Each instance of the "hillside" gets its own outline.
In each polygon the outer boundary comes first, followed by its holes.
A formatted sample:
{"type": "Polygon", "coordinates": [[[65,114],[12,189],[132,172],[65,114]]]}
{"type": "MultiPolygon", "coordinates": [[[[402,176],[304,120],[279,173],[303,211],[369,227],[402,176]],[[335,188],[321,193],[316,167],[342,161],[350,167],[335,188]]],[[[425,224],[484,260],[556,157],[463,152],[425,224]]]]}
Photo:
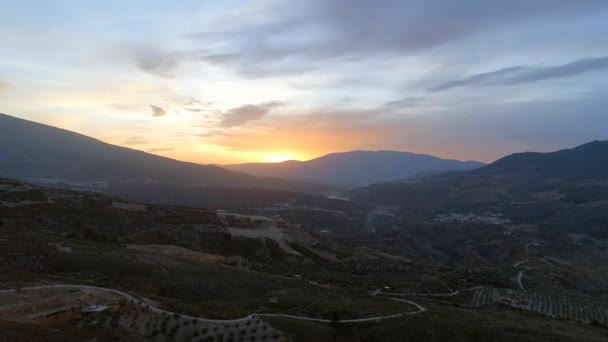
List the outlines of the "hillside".
{"type": "Polygon", "coordinates": [[[113,145],[73,132],[5,115],[0,114],[0,176],[22,179],[32,179],[37,178],[84,182],[141,181],[196,186],[253,187],[314,191],[326,188],[315,184],[277,179],[263,179],[211,165],[203,165],[179,161],[123,147],[113,145]]]}
{"type": "Polygon", "coordinates": [[[546,177],[608,177],[608,141],[594,141],[574,148],[561,150],[549,153],[528,152],[522,153],[516,153],[500,159],[489,165],[477,171],[482,174],[525,175],[534,175],[546,177]]]}
{"type": "Polygon", "coordinates": [[[407,219],[432,220],[438,215],[457,213],[476,213],[484,215],[488,212],[500,213],[513,222],[524,224],[540,224],[553,227],[552,231],[562,230],[576,232],[585,232],[606,227],[607,222],[604,214],[608,204],[608,142],[597,141],[570,149],[548,153],[522,153],[510,155],[482,168],[465,172],[446,173],[425,178],[417,181],[384,183],[352,190],[348,195],[356,202],[379,206],[395,206],[407,219]]]}
{"type": "Polygon", "coordinates": [[[372,199],[381,203],[391,202],[391,198],[420,202],[427,199],[439,207],[447,204],[436,202],[449,197],[466,202],[465,194],[478,192],[475,202],[484,202],[484,197],[503,201],[510,196],[528,196],[536,192],[546,192],[556,190],[556,187],[562,187],[570,192],[577,184],[587,186],[595,181],[594,194],[601,190],[602,181],[608,179],[608,141],[595,141],[573,148],[547,153],[532,152],[516,153],[500,159],[486,166],[473,170],[462,172],[448,172],[432,175],[418,180],[377,184],[352,190],[351,195],[372,199]]]}
{"type": "Polygon", "coordinates": [[[341,153],[335,153],[307,161],[287,161],[279,163],[256,163],[229,165],[225,166],[232,170],[265,177],[277,177],[293,179],[303,179],[316,182],[346,186],[362,186],[374,183],[398,180],[424,173],[443,171],[450,171],[469,170],[483,166],[483,163],[471,161],[464,162],[455,160],[442,159],[434,156],[394,151],[353,151],[341,153]]]}
{"type": "MultiPolygon", "coordinates": [[[[416,224],[403,236],[392,228],[386,238],[374,240],[345,239],[341,234],[321,233],[277,216],[246,215],[208,209],[152,205],[127,201],[95,193],[43,188],[0,177],[0,340],[38,340],[47,333],[57,340],[194,341],[202,340],[293,341],[420,340],[443,341],[445,336],[471,336],[457,341],[510,341],[521,340],[600,341],[606,330],[608,301],[603,296],[606,282],[606,241],[563,237],[548,241],[531,226],[509,227],[507,235],[502,226],[434,222],[432,226],[416,224]]],[[[327,208],[305,208],[311,218],[327,208]]],[[[345,208],[335,208],[331,213],[350,215],[345,208]]]]}

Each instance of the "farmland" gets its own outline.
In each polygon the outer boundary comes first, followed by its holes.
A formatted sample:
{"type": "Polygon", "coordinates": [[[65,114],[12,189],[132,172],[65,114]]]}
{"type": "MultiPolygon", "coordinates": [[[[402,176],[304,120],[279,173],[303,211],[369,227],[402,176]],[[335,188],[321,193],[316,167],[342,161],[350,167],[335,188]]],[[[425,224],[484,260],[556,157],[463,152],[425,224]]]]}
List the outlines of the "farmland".
{"type": "Polygon", "coordinates": [[[597,322],[603,324],[608,324],[608,300],[579,294],[569,294],[562,292],[552,292],[550,291],[529,293],[510,289],[501,289],[484,287],[473,291],[471,302],[472,306],[481,306],[495,304],[500,304],[523,310],[535,312],[544,315],[569,319],[586,322],[597,322]]]}

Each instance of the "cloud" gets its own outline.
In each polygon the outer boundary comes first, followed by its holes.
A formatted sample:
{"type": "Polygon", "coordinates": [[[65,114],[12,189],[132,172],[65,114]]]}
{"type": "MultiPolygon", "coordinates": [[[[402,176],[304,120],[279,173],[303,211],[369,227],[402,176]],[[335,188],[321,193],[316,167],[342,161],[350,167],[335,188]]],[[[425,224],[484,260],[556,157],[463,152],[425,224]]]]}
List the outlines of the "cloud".
{"type": "Polygon", "coordinates": [[[222,119],[219,124],[220,127],[225,128],[229,128],[243,125],[250,121],[262,119],[273,108],[283,105],[281,102],[275,101],[263,103],[258,105],[250,104],[231,109],[224,114],[222,119]]]}
{"type": "Polygon", "coordinates": [[[135,146],[136,145],[144,145],[148,144],[148,142],[144,137],[138,136],[133,136],[126,139],[126,140],[121,143],[121,145],[135,146]]]}
{"type": "Polygon", "coordinates": [[[483,84],[487,83],[498,82],[502,79],[506,79],[510,77],[514,74],[522,70],[522,67],[518,66],[501,69],[490,72],[473,75],[464,79],[454,80],[446,82],[436,86],[430,88],[429,91],[437,92],[447,90],[453,88],[476,84],[483,84]]]}
{"type": "Polygon", "coordinates": [[[8,88],[10,86],[9,83],[1,81],[0,82],[0,91],[1,91],[8,88]]]}
{"type": "Polygon", "coordinates": [[[213,104],[213,102],[208,101],[206,102],[200,101],[196,99],[190,99],[189,101],[184,104],[182,108],[185,110],[195,112],[214,112],[217,110],[209,109],[213,104]]]}
{"type": "Polygon", "coordinates": [[[437,92],[459,87],[470,86],[497,85],[509,85],[536,82],[545,80],[569,77],[585,73],[604,69],[608,69],[608,56],[603,57],[579,59],[572,62],[560,65],[547,67],[536,67],[516,66],[485,73],[476,74],[463,79],[449,81],[436,86],[429,89],[430,91],[437,92]]]}
{"type": "Polygon", "coordinates": [[[608,56],[603,57],[580,59],[567,64],[551,67],[545,67],[533,68],[527,72],[513,78],[513,79],[507,81],[511,83],[521,83],[532,82],[555,78],[559,78],[572,76],[584,73],[608,68],[608,56]]]}
{"type": "Polygon", "coordinates": [[[375,2],[364,0],[338,0],[334,1],[323,1],[322,11],[326,14],[325,19],[331,27],[336,43],[339,39],[345,43],[336,45],[335,50],[351,51],[356,49],[371,50],[396,50],[408,52],[433,48],[473,34],[504,26],[512,25],[524,20],[557,17],[570,17],[608,7],[606,1],[598,0],[575,2],[567,0],[544,0],[528,1],[524,0],[502,1],[472,0],[463,1],[441,0],[386,0],[375,2]]]}
{"type": "Polygon", "coordinates": [[[419,97],[408,97],[401,99],[388,102],[387,101],[384,105],[387,107],[392,108],[407,108],[416,107],[422,104],[423,100],[423,98],[419,97]]]}
{"type": "Polygon", "coordinates": [[[299,151],[307,155],[315,155],[352,149],[372,149],[385,143],[390,145],[396,137],[406,133],[412,128],[405,123],[410,121],[401,117],[398,121],[377,121],[377,115],[383,111],[353,110],[336,110],[332,111],[304,112],[274,117],[270,120],[264,120],[251,129],[234,130],[222,134],[212,131],[203,136],[208,142],[220,145],[230,150],[251,152],[260,151],[274,151],[278,148],[285,151],[299,151]]]}
{"type": "Polygon", "coordinates": [[[151,110],[152,108],[153,117],[161,117],[166,115],[167,113],[164,109],[158,106],[152,105],[150,105],[151,110]]]}
{"type": "Polygon", "coordinates": [[[385,116],[386,106],[368,110],[347,109],[327,111],[291,113],[262,120],[250,129],[231,130],[224,134],[204,134],[205,142],[215,144],[236,152],[276,152],[278,148],[286,153],[293,152],[300,155],[314,157],[333,152],[355,150],[397,150],[424,153],[463,160],[478,160],[489,162],[508,154],[528,150],[549,151],[573,146],[597,139],[608,139],[605,128],[608,124],[608,119],[603,110],[608,104],[602,90],[581,97],[497,103],[494,99],[481,97],[462,106],[455,106],[452,100],[442,97],[433,101],[432,106],[442,109],[433,111],[433,115],[385,116]]]}
{"type": "Polygon", "coordinates": [[[168,53],[153,49],[134,48],[133,50],[136,64],[141,70],[159,76],[166,78],[175,78],[174,71],[179,64],[183,59],[188,57],[187,54],[176,52],[170,52],[168,53]]]}
{"type": "Polygon", "coordinates": [[[527,21],[560,20],[596,12],[608,8],[608,2],[601,0],[574,1],[568,0],[523,0],[501,1],[473,0],[462,1],[444,0],[382,0],[378,1],[358,0],[314,0],[303,2],[292,2],[288,5],[270,2],[260,20],[260,13],[252,13],[250,20],[240,21],[237,29],[232,27],[211,32],[197,32],[186,35],[197,47],[189,51],[171,51],[164,53],[148,53],[139,58],[139,66],[143,70],[167,76],[182,62],[187,61],[226,66],[246,77],[255,78],[297,74],[324,68],[329,64],[387,55],[400,56],[418,54],[478,34],[516,25],[527,21]]]}

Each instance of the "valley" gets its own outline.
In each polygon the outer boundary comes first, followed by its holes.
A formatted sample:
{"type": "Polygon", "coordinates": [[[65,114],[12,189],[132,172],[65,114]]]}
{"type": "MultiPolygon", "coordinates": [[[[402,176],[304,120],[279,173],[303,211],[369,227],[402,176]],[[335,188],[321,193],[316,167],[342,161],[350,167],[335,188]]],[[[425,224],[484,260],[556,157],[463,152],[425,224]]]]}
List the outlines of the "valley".
{"type": "Polygon", "coordinates": [[[0,342],[608,342],[608,332],[608,14],[608,0],[461,1],[447,0],[381,0],[93,1],[21,0],[2,2],[0,70],[0,342]]]}
{"type": "Polygon", "coordinates": [[[601,341],[608,330],[608,227],[608,175],[596,171],[608,153],[606,142],[594,142],[568,150],[522,157],[514,154],[484,167],[467,171],[434,172],[415,180],[405,179],[354,188],[319,192],[317,185],[305,192],[279,186],[246,187],[242,183],[194,184],[168,180],[106,179],[74,180],[31,177],[29,172],[20,179],[0,178],[0,321],[3,325],[0,339],[34,339],[41,334],[61,339],[222,341],[399,340],[403,338],[438,341],[454,335],[463,341],[485,339],[506,341],[511,338],[601,341]],[[563,158],[567,174],[556,170],[555,159],[563,158]]]}

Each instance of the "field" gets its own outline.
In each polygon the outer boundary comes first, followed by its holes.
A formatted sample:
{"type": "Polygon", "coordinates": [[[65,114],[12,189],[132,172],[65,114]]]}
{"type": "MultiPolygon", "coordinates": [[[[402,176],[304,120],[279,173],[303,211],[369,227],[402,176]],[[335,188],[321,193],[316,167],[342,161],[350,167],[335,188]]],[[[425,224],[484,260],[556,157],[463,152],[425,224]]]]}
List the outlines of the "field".
{"type": "Polygon", "coordinates": [[[480,306],[498,303],[522,310],[530,311],[553,317],[558,317],[587,322],[597,322],[605,325],[608,324],[608,302],[597,297],[592,297],[583,295],[569,294],[562,292],[536,292],[530,293],[508,289],[484,288],[475,290],[470,304],[476,306],[480,306]]]}

